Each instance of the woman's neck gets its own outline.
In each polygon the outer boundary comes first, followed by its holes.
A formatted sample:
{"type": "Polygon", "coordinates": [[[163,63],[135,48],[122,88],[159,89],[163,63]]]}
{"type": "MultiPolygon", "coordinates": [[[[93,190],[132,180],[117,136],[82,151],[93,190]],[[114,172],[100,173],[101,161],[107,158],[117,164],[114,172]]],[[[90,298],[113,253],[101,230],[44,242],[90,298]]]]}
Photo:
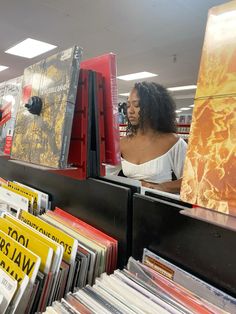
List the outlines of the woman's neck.
{"type": "Polygon", "coordinates": [[[160,136],[164,133],[160,132],[159,132],[150,128],[146,128],[143,130],[138,129],[136,135],[139,137],[153,137],[160,136]]]}

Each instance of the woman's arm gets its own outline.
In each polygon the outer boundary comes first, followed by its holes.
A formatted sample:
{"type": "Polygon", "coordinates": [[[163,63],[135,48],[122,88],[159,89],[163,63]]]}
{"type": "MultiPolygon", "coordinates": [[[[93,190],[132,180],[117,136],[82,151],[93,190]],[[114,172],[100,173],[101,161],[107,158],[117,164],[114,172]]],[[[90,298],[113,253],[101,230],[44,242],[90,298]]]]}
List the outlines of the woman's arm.
{"type": "Polygon", "coordinates": [[[154,183],[146,181],[141,181],[142,186],[145,187],[171,193],[180,193],[180,189],[182,180],[182,178],[174,181],[165,182],[161,183],[154,183]]]}

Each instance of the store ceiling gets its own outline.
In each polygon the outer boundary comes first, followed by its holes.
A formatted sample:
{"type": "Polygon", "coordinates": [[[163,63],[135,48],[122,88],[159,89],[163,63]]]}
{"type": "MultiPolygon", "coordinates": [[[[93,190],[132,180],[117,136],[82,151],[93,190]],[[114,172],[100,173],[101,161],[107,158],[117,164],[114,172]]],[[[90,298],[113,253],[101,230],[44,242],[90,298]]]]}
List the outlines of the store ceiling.
{"type": "MultiPolygon", "coordinates": [[[[118,75],[127,74],[142,71],[149,71],[160,75],[151,79],[167,87],[196,84],[201,53],[204,36],[208,10],[213,6],[228,2],[220,0],[87,0],[0,0],[0,64],[10,68],[0,73],[0,82],[4,81],[22,74],[24,68],[57,51],[55,50],[32,59],[27,59],[11,55],[5,54],[4,51],[28,37],[47,42],[58,46],[57,50],[62,50],[78,43],[84,50],[83,58],[85,59],[109,52],[117,53],[118,75]]],[[[178,107],[186,106],[193,103],[194,91],[174,93],[178,107]]],[[[127,82],[118,80],[118,93],[124,93],[130,90],[134,82],[127,82]]]]}

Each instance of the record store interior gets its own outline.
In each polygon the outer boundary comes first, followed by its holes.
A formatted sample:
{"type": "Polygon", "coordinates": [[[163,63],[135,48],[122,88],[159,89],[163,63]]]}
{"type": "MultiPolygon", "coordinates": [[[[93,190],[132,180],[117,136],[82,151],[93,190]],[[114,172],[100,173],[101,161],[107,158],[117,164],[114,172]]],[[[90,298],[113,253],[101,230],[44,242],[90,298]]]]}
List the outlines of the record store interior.
{"type": "Polygon", "coordinates": [[[236,313],[236,51],[236,0],[172,0],[40,0],[0,0],[0,314],[78,314],[123,314],[200,314],[217,314],[236,313]]]}

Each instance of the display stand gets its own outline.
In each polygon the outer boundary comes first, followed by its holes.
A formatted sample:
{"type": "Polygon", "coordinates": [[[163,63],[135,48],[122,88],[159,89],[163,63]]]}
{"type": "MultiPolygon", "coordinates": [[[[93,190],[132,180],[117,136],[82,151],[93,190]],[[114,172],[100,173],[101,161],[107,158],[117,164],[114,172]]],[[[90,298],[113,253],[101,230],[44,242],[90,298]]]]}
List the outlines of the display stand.
{"type": "Polygon", "coordinates": [[[180,214],[180,210],[190,210],[185,207],[178,206],[173,203],[147,196],[135,194],[133,202],[133,234],[132,253],[133,257],[140,260],[142,256],[143,248],[147,248],[180,267],[212,285],[235,297],[236,297],[236,253],[235,249],[236,237],[236,232],[225,227],[220,226],[180,214]]]}

